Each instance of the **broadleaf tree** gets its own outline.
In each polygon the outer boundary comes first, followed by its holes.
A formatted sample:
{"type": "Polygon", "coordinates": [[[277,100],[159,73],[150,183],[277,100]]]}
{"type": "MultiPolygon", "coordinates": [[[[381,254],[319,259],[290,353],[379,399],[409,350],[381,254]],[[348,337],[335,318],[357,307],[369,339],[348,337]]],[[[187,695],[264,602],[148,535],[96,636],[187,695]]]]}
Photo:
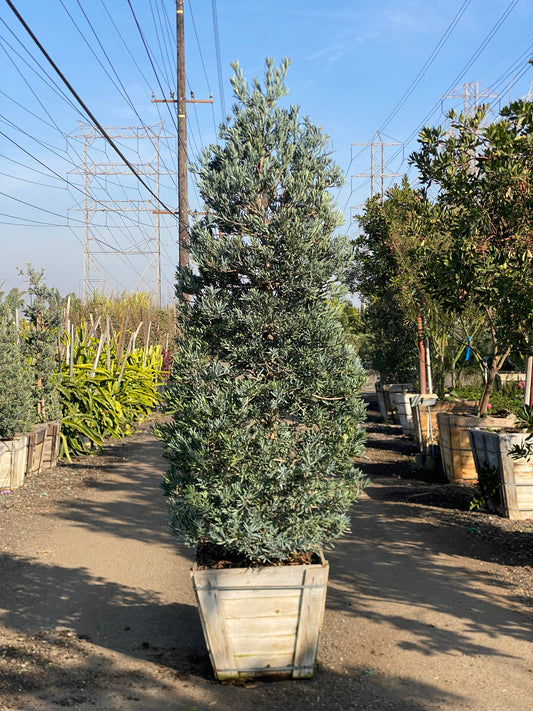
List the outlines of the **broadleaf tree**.
{"type": "Polygon", "coordinates": [[[479,404],[480,415],[486,413],[495,378],[512,349],[525,353],[533,326],[533,183],[531,179],[533,167],[533,103],[521,100],[509,104],[501,110],[501,118],[491,123],[486,122],[487,107],[480,107],[474,116],[457,115],[451,111],[452,131],[441,127],[426,128],[419,134],[420,149],[411,156],[411,161],[418,169],[422,186],[436,190],[436,200],[443,211],[450,237],[445,249],[435,249],[435,245],[427,245],[426,273],[421,275],[434,298],[451,313],[461,315],[469,308],[483,314],[484,326],[491,337],[491,351],[487,355],[488,374],[485,389],[479,404]]]}

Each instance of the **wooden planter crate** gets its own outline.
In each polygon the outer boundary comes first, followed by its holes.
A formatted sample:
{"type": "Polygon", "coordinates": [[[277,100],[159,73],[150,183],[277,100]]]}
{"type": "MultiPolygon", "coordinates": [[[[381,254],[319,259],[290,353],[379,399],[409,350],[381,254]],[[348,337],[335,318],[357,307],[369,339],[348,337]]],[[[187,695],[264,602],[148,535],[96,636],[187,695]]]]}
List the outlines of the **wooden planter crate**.
{"type": "Polygon", "coordinates": [[[411,405],[411,399],[416,396],[416,393],[408,392],[403,392],[401,393],[396,393],[394,397],[396,405],[396,409],[399,420],[399,424],[401,425],[403,434],[407,435],[414,434],[415,428],[411,405]]]}
{"type": "Polygon", "coordinates": [[[28,437],[25,435],[20,435],[11,440],[0,440],[0,488],[5,489],[16,489],[23,485],[25,475],[28,449],[28,437]]]}
{"type": "Polygon", "coordinates": [[[47,432],[47,428],[45,424],[35,427],[33,431],[28,434],[28,451],[26,467],[26,476],[38,474],[41,470],[42,466],[45,442],[47,432]]]}
{"type": "Polygon", "coordinates": [[[418,396],[421,400],[416,403],[411,402],[411,406],[414,428],[414,432],[421,451],[425,451],[429,445],[435,445],[439,444],[437,414],[440,412],[446,412],[454,414],[474,414],[476,411],[476,401],[472,400],[437,400],[437,394],[427,394],[429,395],[418,396]],[[426,403],[435,401],[436,400],[435,404],[428,407],[426,403]]]}
{"type": "Polygon", "coordinates": [[[46,436],[44,444],[42,466],[43,470],[49,469],[56,466],[60,449],[60,442],[61,420],[46,422],[46,436]]]}
{"type": "Polygon", "coordinates": [[[523,443],[528,434],[520,433],[497,432],[474,429],[470,429],[469,435],[476,468],[479,475],[484,465],[496,471],[500,480],[502,496],[500,498],[501,509],[500,513],[510,519],[520,520],[533,518],[533,462],[524,458],[513,459],[508,455],[514,445],[523,443]]]}
{"type": "Polygon", "coordinates": [[[322,556],[321,564],[274,566],[255,568],[199,569],[194,565],[191,574],[206,642],[216,678],[220,680],[248,677],[283,676],[297,678],[310,678],[314,675],[319,635],[324,613],[329,566],[322,556]]]}
{"type": "Polygon", "coordinates": [[[452,413],[438,412],[437,418],[440,448],[443,468],[450,482],[470,484],[477,482],[477,474],[468,433],[470,428],[474,428],[498,430],[513,427],[516,421],[515,415],[511,415],[505,418],[489,417],[480,418],[473,415],[457,415],[452,413]]]}
{"type": "Polygon", "coordinates": [[[396,394],[409,392],[413,390],[413,383],[395,384],[384,384],[376,381],[375,386],[380,414],[384,421],[399,423],[395,398],[396,394]]]}

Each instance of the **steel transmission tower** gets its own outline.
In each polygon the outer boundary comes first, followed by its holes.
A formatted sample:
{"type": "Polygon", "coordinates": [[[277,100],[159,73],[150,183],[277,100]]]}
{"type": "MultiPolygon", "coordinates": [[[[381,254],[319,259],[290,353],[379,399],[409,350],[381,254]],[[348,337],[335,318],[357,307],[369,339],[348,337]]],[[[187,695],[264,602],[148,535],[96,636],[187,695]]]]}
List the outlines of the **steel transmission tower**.
{"type": "Polygon", "coordinates": [[[365,178],[370,179],[370,196],[374,196],[378,191],[383,201],[385,192],[385,178],[394,177],[399,177],[399,174],[385,172],[385,151],[386,147],[395,146],[401,146],[404,144],[397,142],[384,142],[379,131],[375,135],[371,142],[367,143],[354,143],[353,145],[370,148],[370,172],[355,174],[351,177],[365,178]]]}
{"type": "Polygon", "coordinates": [[[481,100],[491,98],[499,98],[500,94],[492,93],[489,89],[483,88],[481,90],[478,82],[465,82],[461,87],[457,87],[450,93],[443,95],[442,99],[449,98],[463,98],[463,111],[466,116],[474,116],[480,104],[481,100]]]}
{"type": "MultiPolygon", "coordinates": [[[[138,180],[125,163],[114,163],[107,160],[106,141],[100,132],[93,125],[79,122],[80,132],[68,135],[70,139],[77,139],[83,141],[83,171],[74,170],[69,173],[84,175],[84,201],[72,209],[84,212],[84,254],[83,299],[98,291],[107,291],[110,285],[105,275],[110,273],[103,262],[116,265],[116,258],[121,257],[135,272],[137,279],[131,290],[147,291],[155,295],[159,305],[161,302],[161,260],[160,215],[164,214],[154,199],[133,199],[133,191],[139,192],[138,180]],[[109,214],[122,217],[122,225],[108,224],[109,214]],[[96,224],[93,218],[97,214],[103,214],[104,225],[96,224]],[[111,177],[118,176],[130,176],[131,180],[118,182],[111,177]],[[104,185],[95,184],[96,179],[104,177],[104,185]],[[92,156],[103,156],[106,160],[97,161],[92,156]]],[[[167,171],[162,172],[160,165],[160,140],[176,136],[163,134],[163,122],[147,127],[106,127],[107,134],[115,141],[136,141],[132,150],[137,158],[131,162],[138,174],[149,178],[159,199],[160,176],[172,174],[167,171]],[[150,141],[156,155],[149,161],[142,161],[140,155],[140,141],[150,141]]]]}

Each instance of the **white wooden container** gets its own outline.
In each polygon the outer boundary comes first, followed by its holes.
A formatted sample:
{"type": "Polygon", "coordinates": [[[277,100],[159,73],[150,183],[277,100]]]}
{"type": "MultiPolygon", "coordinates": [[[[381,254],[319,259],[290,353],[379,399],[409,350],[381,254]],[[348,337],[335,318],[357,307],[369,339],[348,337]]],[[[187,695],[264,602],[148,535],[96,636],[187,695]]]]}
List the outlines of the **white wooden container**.
{"type": "Polygon", "coordinates": [[[25,435],[18,435],[12,440],[0,440],[0,488],[15,489],[21,487],[24,482],[26,467],[28,448],[28,437],[25,435]]]}
{"type": "Polygon", "coordinates": [[[319,564],[273,566],[254,568],[200,569],[195,564],[191,573],[205,639],[216,678],[222,680],[244,677],[284,676],[296,678],[310,678],[314,674],[320,629],[323,621],[329,565],[322,556],[319,564]]]}

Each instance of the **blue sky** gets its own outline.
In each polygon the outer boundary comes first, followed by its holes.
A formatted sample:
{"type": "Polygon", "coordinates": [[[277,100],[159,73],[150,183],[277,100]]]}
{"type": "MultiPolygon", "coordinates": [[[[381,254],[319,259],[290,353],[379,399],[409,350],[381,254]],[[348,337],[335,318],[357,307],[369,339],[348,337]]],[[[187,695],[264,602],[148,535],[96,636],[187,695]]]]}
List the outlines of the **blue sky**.
{"type": "MultiPolygon", "coordinates": [[[[334,157],[346,174],[345,186],[334,195],[346,218],[345,232],[355,235],[354,211],[370,194],[370,179],[353,176],[370,173],[371,151],[365,144],[375,141],[376,171],[382,156],[379,142],[397,144],[384,147],[385,173],[405,173],[421,125],[442,123],[444,110],[463,107],[465,84],[496,110],[510,100],[526,96],[532,87],[533,69],[526,62],[533,54],[533,3],[525,0],[388,0],[378,3],[355,0],[332,0],[328,3],[311,0],[185,0],[186,81],[198,100],[213,97],[213,104],[188,104],[189,158],[216,139],[216,127],[232,104],[230,63],[237,59],[248,79],[262,75],[265,57],[291,57],[288,99],[330,135],[334,157]]],[[[0,291],[25,284],[16,269],[30,263],[45,270],[47,282],[65,292],[83,293],[85,188],[89,188],[91,284],[113,289],[154,288],[154,258],[157,230],[149,193],[116,164],[119,160],[103,140],[93,137],[88,119],[15,16],[7,1],[1,0],[0,17],[0,291]]],[[[152,175],[159,134],[160,196],[167,206],[176,208],[174,115],[170,104],[151,103],[152,94],[169,97],[175,81],[174,0],[12,0],[15,7],[100,124],[133,137],[116,140],[131,162],[145,165],[146,182],[156,191],[152,175]],[[147,132],[142,126],[151,126],[151,139],[136,139],[147,132]]],[[[170,300],[177,256],[175,219],[170,216],[160,216],[162,299],[170,300]]],[[[191,180],[189,196],[191,208],[201,208],[191,180]]]]}

